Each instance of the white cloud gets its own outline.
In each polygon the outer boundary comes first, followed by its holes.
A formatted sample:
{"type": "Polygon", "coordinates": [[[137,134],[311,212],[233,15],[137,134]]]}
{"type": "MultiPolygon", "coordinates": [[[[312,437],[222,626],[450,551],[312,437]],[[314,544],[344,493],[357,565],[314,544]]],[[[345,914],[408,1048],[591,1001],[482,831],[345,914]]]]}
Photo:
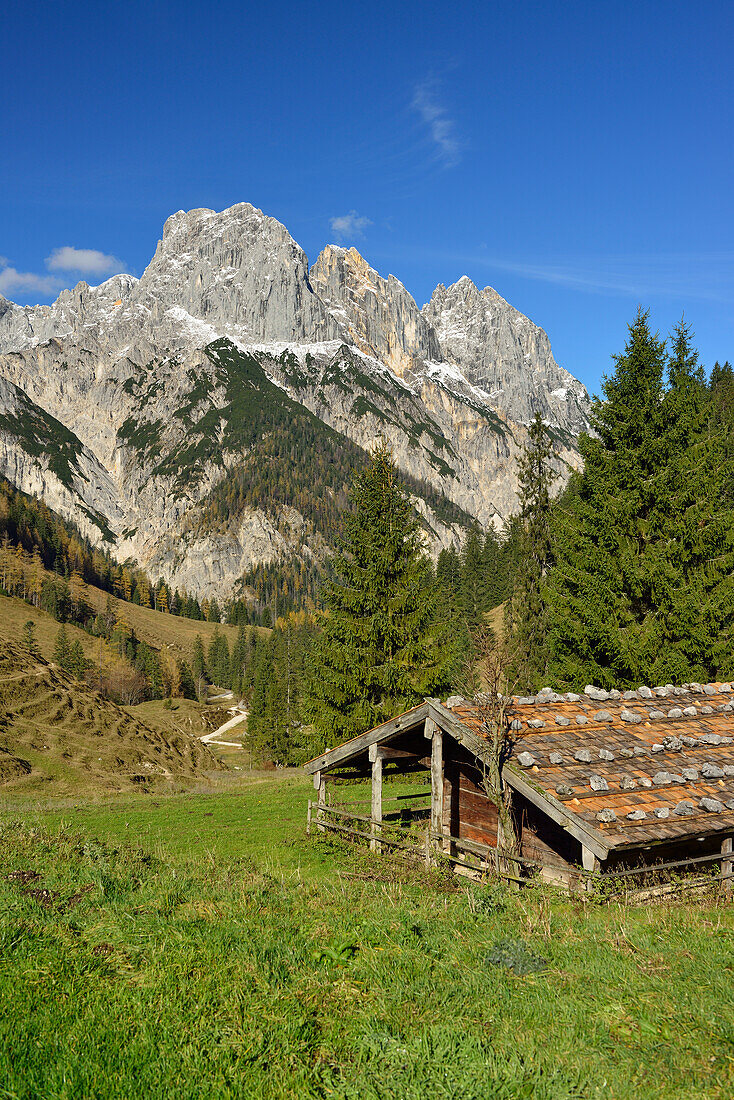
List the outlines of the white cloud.
{"type": "Polygon", "coordinates": [[[100,276],[116,274],[125,270],[125,265],[116,257],[94,249],[78,249],[72,246],[63,246],[53,250],[51,254],[46,258],[45,263],[49,271],[71,271],[100,276]]]}
{"type": "Polygon", "coordinates": [[[446,167],[456,166],[460,158],[461,146],[457,137],[454,120],[450,117],[447,109],[440,99],[438,82],[433,78],[428,78],[417,85],[414,90],[412,105],[428,128],[431,138],[435,144],[437,153],[446,167]]]}
{"type": "Polygon", "coordinates": [[[12,266],[8,266],[6,260],[0,256],[0,294],[4,295],[16,293],[26,294],[30,293],[48,296],[60,290],[64,284],[58,277],[51,275],[40,275],[29,272],[21,272],[12,266]]]}
{"type": "Polygon", "coordinates": [[[354,209],[347,214],[330,218],[330,226],[332,231],[339,240],[343,240],[347,238],[363,238],[365,229],[374,223],[368,218],[360,215],[354,209]]]}

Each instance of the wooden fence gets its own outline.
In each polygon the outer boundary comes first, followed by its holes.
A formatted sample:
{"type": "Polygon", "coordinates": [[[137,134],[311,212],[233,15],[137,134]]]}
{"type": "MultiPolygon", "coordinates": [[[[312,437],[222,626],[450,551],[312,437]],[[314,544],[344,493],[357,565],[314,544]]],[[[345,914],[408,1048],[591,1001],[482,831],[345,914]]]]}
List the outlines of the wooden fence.
{"type": "MultiPolygon", "coordinates": [[[[519,884],[530,885],[538,881],[534,873],[546,866],[541,861],[502,853],[495,847],[446,834],[433,832],[429,826],[417,837],[400,828],[398,822],[405,819],[401,811],[383,815],[382,821],[375,820],[368,814],[358,813],[350,807],[370,807],[370,802],[351,801],[333,805],[308,800],[307,834],[315,827],[320,832],[331,832],[356,841],[367,841],[373,850],[394,852],[401,858],[431,867],[442,861],[450,862],[458,872],[480,879],[493,875],[519,884]],[[516,867],[515,873],[506,868],[510,863],[516,867]],[[391,823],[396,831],[390,832],[391,823]]],[[[734,873],[732,852],[723,852],[654,864],[595,872],[569,868],[583,891],[598,891],[610,899],[624,893],[637,893],[645,889],[666,894],[720,885],[727,893],[732,891],[734,873]],[[660,885],[660,876],[721,863],[721,874],[660,885]],[[648,882],[639,882],[647,876],[648,882]]],[[[412,795],[400,795],[384,801],[395,802],[426,797],[424,792],[412,795]]]]}

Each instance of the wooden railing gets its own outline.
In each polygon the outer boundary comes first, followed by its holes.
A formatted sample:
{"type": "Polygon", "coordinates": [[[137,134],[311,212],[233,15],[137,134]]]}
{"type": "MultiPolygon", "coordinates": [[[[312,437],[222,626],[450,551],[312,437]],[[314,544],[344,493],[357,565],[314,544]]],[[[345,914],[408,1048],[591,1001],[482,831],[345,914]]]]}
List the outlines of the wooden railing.
{"type": "MultiPolygon", "coordinates": [[[[313,828],[368,842],[379,851],[386,849],[399,853],[401,857],[430,866],[442,860],[481,878],[489,873],[517,883],[530,884],[534,880],[522,871],[532,872],[546,866],[540,861],[500,852],[496,847],[443,833],[436,833],[429,827],[421,831],[420,837],[406,835],[401,838],[390,832],[390,819],[400,815],[384,815],[381,822],[367,814],[357,813],[350,807],[370,806],[368,801],[354,801],[333,805],[308,800],[307,833],[311,833],[313,828]],[[515,864],[516,873],[507,870],[507,864],[515,864]]],[[[666,893],[723,884],[725,890],[732,891],[732,852],[726,849],[722,852],[653,864],[595,872],[569,867],[571,874],[576,877],[581,888],[588,891],[598,889],[607,896],[614,896],[626,889],[626,882],[632,880],[631,891],[643,890],[647,884],[634,882],[643,877],[667,876],[670,872],[719,863],[723,866],[719,875],[665,885],[666,893]]],[[[395,796],[385,802],[424,798],[425,794],[395,796]]]]}

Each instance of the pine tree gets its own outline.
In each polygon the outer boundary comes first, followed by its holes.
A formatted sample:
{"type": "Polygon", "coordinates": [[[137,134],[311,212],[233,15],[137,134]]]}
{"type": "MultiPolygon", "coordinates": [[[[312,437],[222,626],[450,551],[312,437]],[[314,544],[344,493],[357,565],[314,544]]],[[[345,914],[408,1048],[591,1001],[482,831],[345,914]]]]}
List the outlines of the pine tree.
{"type": "Polygon", "coordinates": [[[37,647],[35,633],[35,624],[33,620],[27,620],[24,625],[23,630],[24,643],[30,654],[35,655],[37,651],[37,647]]]}
{"type": "Polygon", "coordinates": [[[556,563],[549,576],[552,628],[552,670],[555,683],[578,687],[592,681],[606,687],[712,679],[718,674],[729,675],[732,665],[732,582],[734,526],[731,493],[731,470],[720,433],[710,429],[710,402],[685,323],[674,331],[672,353],[666,358],[665,344],[650,332],[647,313],[638,312],[624,353],[615,359],[615,373],[603,383],[605,400],[596,402],[593,423],[598,438],[580,437],[586,467],[560,500],[554,526],[556,563]]]}
{"type": "Polygon", "coordinates": [[[464,615],[470,626],[477,627],[483,620],[484,614],[487,609],[487,581],[484,558],[484,540],[479,527],[475,524],[469,530],[461,553],[461,604],[464,615]]]}
{"type": "Polygon", "coordinates": [[[197,634],[194,642],[192,660],[192,668],[197,697],[201,697],[206,684],[207,672],[206,660],[201,636],[197,634]]]}
{"type": "Polygon", "coordinates": [[[374,451],[370,464],[356,475],[351,495],[352,510],[343,517],[343,534],[334,565],[339,580],[327,585],[325,596],[329,614],[324,618],[322,632],[316,644],[308,691],[307,711],[321,737],[329,744],[375,725],[449,686],[436,641],[434,620],[435,592],[428,562],[423,555],[418,521],[405,490],[400,483],[389,446],[382,442],[374,451]]]}
{"type": "Polygon", "coordinates": [[[57,633],[54,648],[54,659],[63,672],[70,672],[70,657],[71,649],[66,630],[63,624],[57,633]]]}
{"type": "Polygon", "coordinates": [[[83,679],[87,668],[87,664],[82,645],[78,637],[71,645],[69,652],[68,669],[77,679],[83,679]]]}
{"type": "Polygon", "coordinates": [[[551,509],[551,488],[558,476],[553,467],[555,452],[551,436],[540,414],[536,412],[528,434],[528,442],[519,461],[519,498],[522,527],[520,563],[514,581],[512,595],[506,609],[506,631],[512,639],[513,667],[509,672],[512,680],[524,691],[537,690],[547,676],[549,615],[544,585],[544,578],[552,562],[551,509]]]}

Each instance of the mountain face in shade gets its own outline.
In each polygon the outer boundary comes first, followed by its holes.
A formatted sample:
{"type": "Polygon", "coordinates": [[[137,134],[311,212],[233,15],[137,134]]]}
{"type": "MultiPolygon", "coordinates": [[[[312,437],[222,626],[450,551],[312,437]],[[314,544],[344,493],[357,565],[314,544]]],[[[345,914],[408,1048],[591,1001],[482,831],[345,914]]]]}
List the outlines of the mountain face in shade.
{"type": "Polygon", "coordinates": [[[552,425],[561,447],[562,473],[579,463],[575,437],[588,427],[588,397],[582,384],[555,363],[546,334],[489,288],[479,291],[467,277],[447,289],[440,285],[422,311],[396,277],[377,274],[354,248],[326,247],[310,269],[305,254],[280,223],[244,202],[220,213],[209,210],[178,212],[167,220],[153,258],[140,279],[118,274],[97,288],[80,283],[50,306],[20,307],[0,297],[0,473],[22,490],[36,494],[122,558],[133,557],[154,575],[200,594],[227,597],[246,568],[296,553],[306,562],[325,552],[333,538],[333,511],[343,497],[350,467],[382,436],[391,440],[397,463],[409,480],[432,552],[461,540],[469,521],[498,525],[516,509],[516,461],[536,409],[552,425]]]}

